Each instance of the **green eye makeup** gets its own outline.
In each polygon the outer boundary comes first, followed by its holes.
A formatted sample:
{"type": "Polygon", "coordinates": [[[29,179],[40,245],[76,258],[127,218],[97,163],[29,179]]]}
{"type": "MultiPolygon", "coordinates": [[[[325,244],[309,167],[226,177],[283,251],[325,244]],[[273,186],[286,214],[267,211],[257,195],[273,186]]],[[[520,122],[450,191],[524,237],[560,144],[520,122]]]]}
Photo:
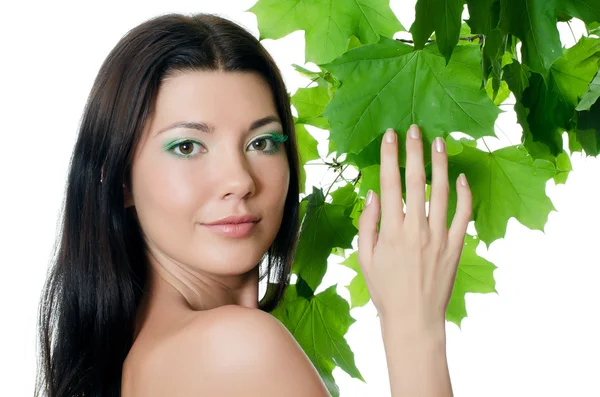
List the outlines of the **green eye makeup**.
{"type": "MultiPolygon", "coordinates": [[[[169,140],[163,144],[163,149],[179,158],[187,159],[197,156],[195,155],[200,152],[194,149],[196,145],[204,148],[204,145],[194,139],[188,138],[177,138],[179,139],[169,140]]],[[[279,143],[287,142],[288,136],[280,133],[273,132],[265,135],[260,136],[253,140],[247,147],[252,151],[257,151],[262,153],[260,154],[275,154],[279,149],[279,143]],[[268,143],[267,144],[266,148],[256,147],[256,143],[261,143],[263,142],[271,142],[271,148],[268,143]]]]}

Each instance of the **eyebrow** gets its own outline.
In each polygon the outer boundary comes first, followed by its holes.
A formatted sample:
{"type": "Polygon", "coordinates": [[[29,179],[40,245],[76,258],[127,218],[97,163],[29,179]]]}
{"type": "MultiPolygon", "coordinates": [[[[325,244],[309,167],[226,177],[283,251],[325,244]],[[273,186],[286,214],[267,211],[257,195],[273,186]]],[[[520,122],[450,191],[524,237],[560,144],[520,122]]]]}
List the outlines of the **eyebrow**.
{"type": "MultiPolygon", "coordinates": [[[[156,136],[168,130],[176,128],[184,128],[195,129],[206,133],[210,133],[214,131],[215,127],[202,122],[179,121],[170,125],[159,130],[156,136]]],[[[277,116],[271,115],[266,117],[259,119],[253,122],[250,126],[249,131],[254,130],[271,123],[276,122],[281,123],[280,119],[277,116]]]]}

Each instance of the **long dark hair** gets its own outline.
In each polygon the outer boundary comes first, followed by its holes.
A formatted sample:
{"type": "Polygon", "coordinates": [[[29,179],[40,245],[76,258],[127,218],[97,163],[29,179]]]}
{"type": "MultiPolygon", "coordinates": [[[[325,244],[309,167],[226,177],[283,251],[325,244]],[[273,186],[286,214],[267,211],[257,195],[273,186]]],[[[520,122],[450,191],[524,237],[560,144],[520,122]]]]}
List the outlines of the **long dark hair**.
{"type": "Polygon", "coordinates": [[[135,317],[147,286],[148,266],[140,226],[131,208],[125,208],[123,186],[130,186],[132,160],[145,123],[152,111],[161,80],[179,71],[211,70],[255,72],[262,76],[270,86],[284,130],[289,137],[285,144],[290,172],[290,183],[280,230],[265,256],[267,264],[265,271],[260,274],[260,281],[267,277],[267,291],[258,308],[269,313],[280,303],[288,283],[297,241],[299,221],[299,165],[294,126],[289,97],[280,72],[272,58],[253,35],[233,22],[210,14],[185,15],[167,14],[148,20],[127,33],[110,53],[100,68],[86,104],[71,159],[60,229],[39,308],[40,359],[36,381],[35,395],[51,397],[105,397],[120,396],[122,365],[134,341],[135,317]]]}

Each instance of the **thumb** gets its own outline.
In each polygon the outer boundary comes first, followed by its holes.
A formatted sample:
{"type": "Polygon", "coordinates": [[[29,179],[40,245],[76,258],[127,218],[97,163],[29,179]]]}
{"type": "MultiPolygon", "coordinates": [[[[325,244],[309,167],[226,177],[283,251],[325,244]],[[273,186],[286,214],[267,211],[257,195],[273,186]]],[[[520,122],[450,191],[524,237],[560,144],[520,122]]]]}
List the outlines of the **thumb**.
{"type": "Polygon", "coordinates": [[[367,196],[367,200],[358,222],[359,229],[358,234],[358,261],[364,274],[366,273],[371,264],[374,249],[378,239],[378,224],[380,217],[380,206],[379,199],[376,193],[370,190],[367,196]]]}

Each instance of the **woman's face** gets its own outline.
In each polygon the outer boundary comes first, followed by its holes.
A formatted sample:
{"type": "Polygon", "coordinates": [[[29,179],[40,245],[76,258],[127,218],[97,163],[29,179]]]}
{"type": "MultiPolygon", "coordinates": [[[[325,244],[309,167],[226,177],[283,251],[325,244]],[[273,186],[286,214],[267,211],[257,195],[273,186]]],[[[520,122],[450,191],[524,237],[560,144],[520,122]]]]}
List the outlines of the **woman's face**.
{"type": "Polygon", "coordinates": [[[272,243],[280,227],[289,184],[289,168],[284,144],[270,139],[269,134],[283,134],[283,130],[269,86],[258,74],[214,71],[197,71],[182,73],[165,80],[158,93],[154,112],[148,121],[132,167],[131,202],[134,206],[152,256],[159,261],[172,261],[195,270],[216,275],[231,276],[246,273],[256,266],[272,243]],[[249,234],[243,237],[232,237],[221,234],[203,224],[216,221],[228,216],[252,214],[260,219],[249,234]],[[190,125],[170,127],[180,122],[201,124],[210,131],[199,130],[190,125]]]}

